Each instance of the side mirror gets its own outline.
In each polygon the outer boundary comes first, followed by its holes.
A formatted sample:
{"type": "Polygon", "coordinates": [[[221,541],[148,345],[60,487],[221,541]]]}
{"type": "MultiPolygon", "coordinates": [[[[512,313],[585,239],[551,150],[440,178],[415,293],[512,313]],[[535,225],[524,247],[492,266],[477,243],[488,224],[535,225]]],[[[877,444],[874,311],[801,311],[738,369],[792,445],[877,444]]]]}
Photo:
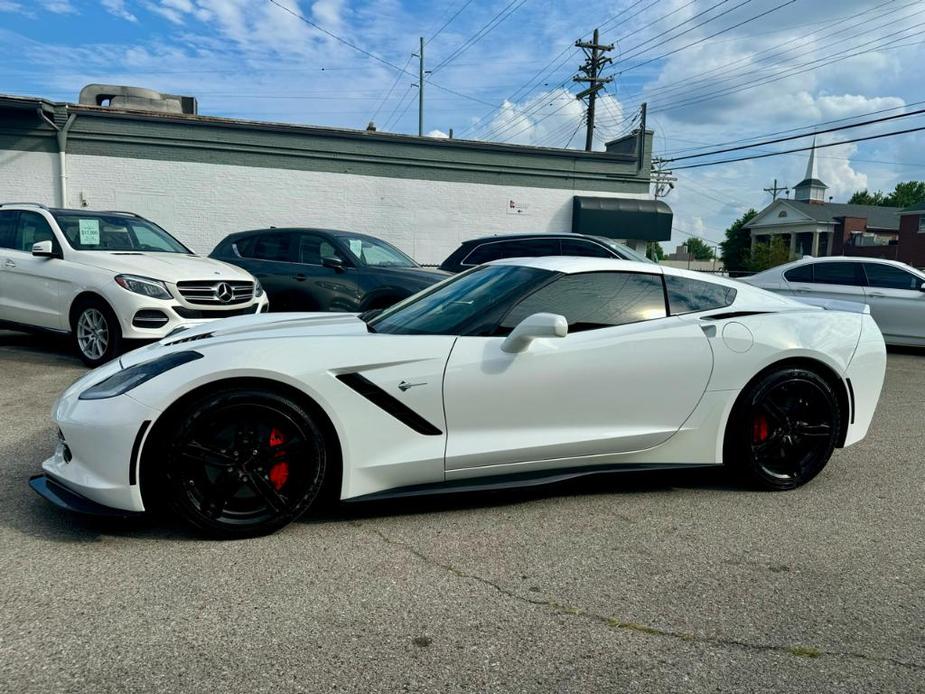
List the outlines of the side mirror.
{"type": "Polygon", "coordinates": [[[534,339],[543,338],[558,338],[565,337],[568,333],[568,322],[564,316],[548,313],[536,313],[525,318],[514,328],[501,345],[502,352],[514,353],[524,351],[534,339]]]}
{"type": "Polygon", "coordinates": [[[339,272],[343,272],[345,269],[345,263],[341,258],[334,256],[326,256],[322,258],[322,266],[333,269],[339,272]]]}
{"type": "Polygon", "coordinates": [[[32,249],[32,256],[51,258],[59,256],[54,251],[52,240],[45,240],[33,244],[32,249]]]}

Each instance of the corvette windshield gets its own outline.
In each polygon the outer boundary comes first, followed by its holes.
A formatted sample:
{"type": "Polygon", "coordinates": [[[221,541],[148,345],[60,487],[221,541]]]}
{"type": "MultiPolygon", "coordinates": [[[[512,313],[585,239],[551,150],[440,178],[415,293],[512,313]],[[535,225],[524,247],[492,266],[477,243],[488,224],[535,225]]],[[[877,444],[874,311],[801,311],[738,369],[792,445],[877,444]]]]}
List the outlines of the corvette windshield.
{"type": "Polygon", "coordinates": [[[391,307],[369,322],[370,329],[379,333],[410,334],[455,335],[471,331],[479,324],[493,325],[518,300],[551,278],[555,273],[534,268],[505,265],[485,265],[456,276],[391,307]]]}
{"type": "Polygon", "coordinates": [[[132,216],[101,213],[80,213],[56,212],[54,216],[69,245],[76,250],[89,251],[158,252],[190,254],[192,252],[164,230],[150,222],[132,216]]]}

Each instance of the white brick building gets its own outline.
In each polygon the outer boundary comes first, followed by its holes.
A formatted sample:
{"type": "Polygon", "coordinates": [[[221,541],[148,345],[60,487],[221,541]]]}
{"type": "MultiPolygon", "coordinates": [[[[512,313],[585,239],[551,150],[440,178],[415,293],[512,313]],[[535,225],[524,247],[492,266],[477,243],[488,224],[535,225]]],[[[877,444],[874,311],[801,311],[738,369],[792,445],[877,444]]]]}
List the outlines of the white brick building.
{"type": "Polygon", "coordinates": [[[206,253],[229,232],[272,226],[310,226],[354,230],[386,238],[423,263],[438,263],[464,239],[493,233],[587,231],[626,240],[664,240],[671,234],[666,205],[649,200],[650,132],[640,144],[635,136],[611,143],[607,152],[588,152],[406,136],[375,132],[275,124],[50,102],[39,98],[0,97],[0,202],[31,201],[57,206],[131,210],[157,222],[199,252],[206,253]],[[592,223],[577,213],[578,201],[590,198],[624,198],[640,200],[643,216],[651,209],[654,229],[639,224],[639,209],[631,220],[618,211],[600,212],[592,223]]]}

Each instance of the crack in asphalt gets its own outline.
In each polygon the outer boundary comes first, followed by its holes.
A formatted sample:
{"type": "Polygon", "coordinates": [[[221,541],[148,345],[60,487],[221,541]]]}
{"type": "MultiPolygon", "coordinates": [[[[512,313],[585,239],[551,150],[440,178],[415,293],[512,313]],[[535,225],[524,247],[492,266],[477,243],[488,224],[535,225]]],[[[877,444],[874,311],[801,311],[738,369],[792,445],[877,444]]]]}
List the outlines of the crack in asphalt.
{"type": "Polygon", "coordinates": [[[550,600],[529,597],[513,591],[490,579],[463,571],[452,565],[435,560],[408,543],[391,538],[379,529],[354,521],[356,526],[376,536],[388,545],[402,549],[421,561],[462,579],[472,580],[489,587],[499,594],[530,605],[548,608],[556,612],[580,617],[616,629],[631,631],[639,634],[760,652],[775,652],[810,659],[824,656],[848,658],[899,666],[918,671],[925,671],[925,665],[887,657],[882,657],[854,651],[829,651],[803,645],[782,645],[754,643],[733,639],[700,635],[661,629],[638,623],[622,621],[614,617],[607,617],[579,607],[566,605],[550,600]]]}

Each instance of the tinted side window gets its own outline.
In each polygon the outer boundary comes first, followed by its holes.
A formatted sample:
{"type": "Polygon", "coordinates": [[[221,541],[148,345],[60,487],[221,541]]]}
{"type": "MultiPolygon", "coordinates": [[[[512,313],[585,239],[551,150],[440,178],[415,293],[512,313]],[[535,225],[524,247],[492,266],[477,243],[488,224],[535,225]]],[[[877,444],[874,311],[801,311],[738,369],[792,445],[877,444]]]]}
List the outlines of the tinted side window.
{"type": "Polygon", "coordinates": [[[469,265],[477,265],[503,258],[534,257],[539,257],[555,255],[560,255],[560,244],[558,239],[554,238],[545,239],[544,238],[504,241],[490,241],[479,246],[466,257],[462,264],[469,265]]]}
{"type": "Polygon", "coordinates": [[[0,211],[0,248],[13,248],[15,245],[15,224],[17,211],[7,210],[5,211],[0,211]]]}
{"type": "Polygon", "coordinates": [[[735,289],[716,284],[670,275],[665,275],[670,310],[673,315],[702,311],[726,307],[732,304],[737,293],[735,289]]]}
{"type": "Polygon", "coordinates": [[[31,252],[33,245],[38,242],[47,240],[54,241],[54,237],[50,226],[43,216],[34,212],[24,211],[20,213],[18,227],[18,231],[15,242],[15,247],[19,250],[27,252],[31,252]]]}
{"type": "Polygon", "coordinates": [[[866,273],[867,280],[870,287],[912,290],[919,290],[924,280],[908,272],[896,267],[874,263],[864,263],[863,267],[866,273]]]}
{"type": "Polygon", "coordinates": [[[813,264],[814,283],[863,286],[864,282],[863,273],[859,263],[855,262],[822,262],[813,264]]]}
{"type": "Polygon", "coordinates": [[[223,255],[229,255],[228,251],[232,250],[231,255],[236,250],[238,255],[245,258],[253,258],[255,246],[257,241],[257,237],[251,236],[236,241],[231,244],[231,246],[234,250],[226,246],[222,248],[223,255]]]}
{"type": "Polygon", "coordinates": [[[466,265],[478,265],[505,257],[502,253],[504,244],[500,242],[490,242],[478,246],[465,257],[462,263],[466,265]]]}
{"type": "Polygon", "coordinates": [[[785,272],[784,276],[787,281],[793,282],[812,283],[813,281],[813,264],[808,264],[793,268],[785,272]]]}
{"type": "Polygon", "coordinates": [[[561,239],[562,255],[573,256],[609,258],[614,256],[600,245],[589,241],[574,239],[561,239]]]}
{"type": "Polygon", "coordinates": [[[305,264],[322,265],[322,259],[326,257],[341,257],[341,255],[329,241],[322,237],[314,234],[301,234],[299,237],[299,243],[297,256],[298,262],[305,264]]]}
{"type": "Polygon", "coordinates": [[[508,258],[525,257],[540,257],[560,254],[560,249],[559,240],[554,238],[548,239],[537,238],[539,239],[520,240],[516,240],[503,243],[504,248],[502,257],[508,258]]]}
{"type": "Polygon", "coordinates": [[[527,297],[510,311],[502,321],[499,332],[506,333],[526,317],[535,313],[546,312],[565,316],[572,332],[614,326],[665,317],[666,311],[661,277],[656,275],[620,272],[598,272],[565,275],[527,297]]]}
{"type": "Polygon", "coordinates": [[[274,233],[258,236],[254,245],[251,257],[261,260],[284,262],[288,262],[290,258],[290,253],[291,235],[282,233],[274,233]]]}

